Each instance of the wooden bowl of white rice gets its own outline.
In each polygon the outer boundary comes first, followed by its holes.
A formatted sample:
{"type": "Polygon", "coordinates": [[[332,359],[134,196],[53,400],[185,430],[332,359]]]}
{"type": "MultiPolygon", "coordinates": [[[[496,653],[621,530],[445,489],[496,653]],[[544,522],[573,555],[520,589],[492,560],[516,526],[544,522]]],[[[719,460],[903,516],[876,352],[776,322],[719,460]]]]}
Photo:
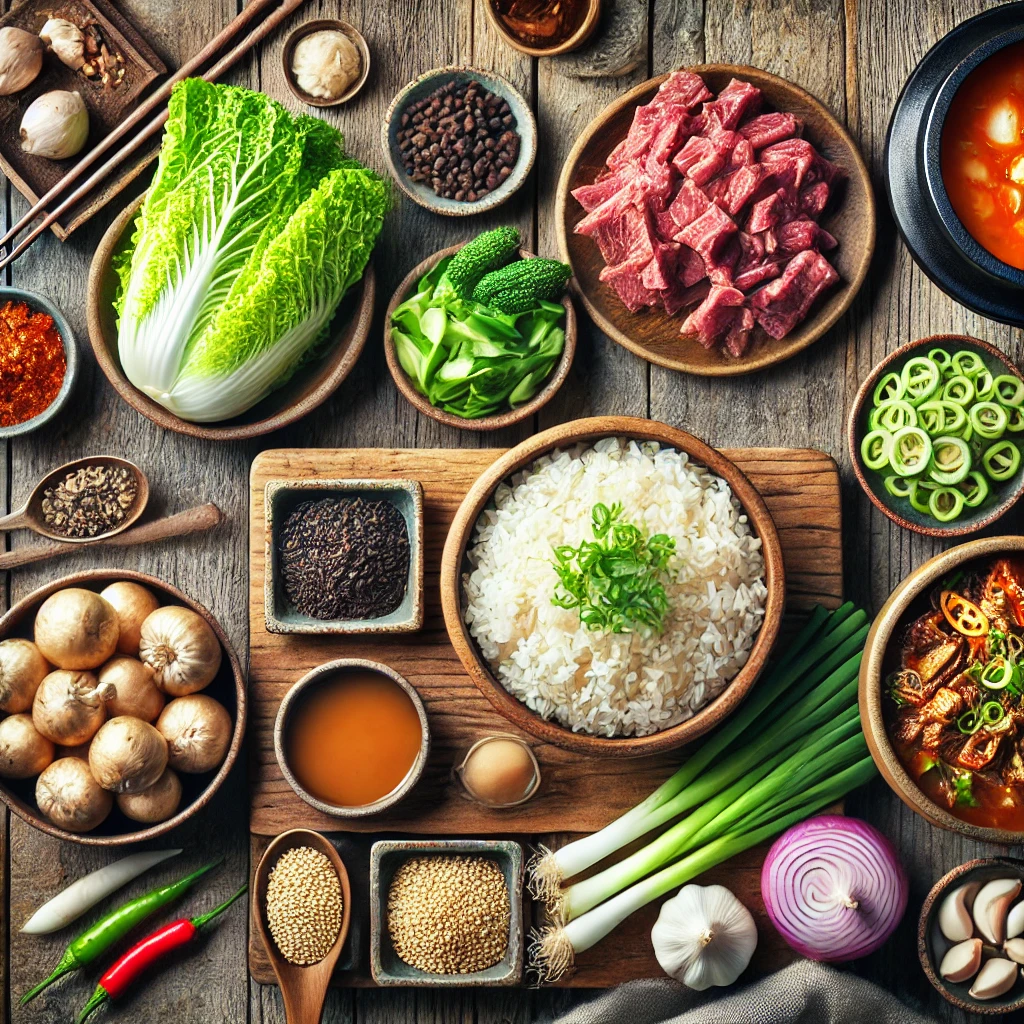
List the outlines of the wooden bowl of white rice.
{"type": "Polygon", "coordinates": [[[692,435],[659,422],[630,417],[595,417],[566,423],[540,433],[505,453],[475,482],[455,515],[443,552],[440,582],[444,617],[451,642],[470,677],[498,712],[531,735],[576,753],[637,757],[682,746],[707,732],[737,708],[763,668],[779,633],[785,598],[785,579],[781,547],[772,517],[760,494],[736,465],[692,435]],[[593,539],[591,513],[595,504],[622,503],[622,520],[640,526],[647,534],[668,533],[677,545],[663,583],[669,606],[660,631],[640,628],[625,632],[592,631],[580,623],[579,609],[558,607],[551,601],[557,585],[553,548],[593,539]]]}

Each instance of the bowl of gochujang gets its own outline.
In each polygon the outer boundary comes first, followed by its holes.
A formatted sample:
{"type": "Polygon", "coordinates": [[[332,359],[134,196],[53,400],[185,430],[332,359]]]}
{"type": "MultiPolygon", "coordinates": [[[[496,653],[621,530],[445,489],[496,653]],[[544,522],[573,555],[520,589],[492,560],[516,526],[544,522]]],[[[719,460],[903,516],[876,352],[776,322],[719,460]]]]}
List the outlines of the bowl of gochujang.
{"type": "Polygon", "coordinates": [[[908,79],[894,109],[886,145],[886,179],[890,202],[898,227],[914,257],[935,283],[959,302],[988,317],[1015,325],[1024,324],[1024,2],[1000,5],[961,24],[932,48],[908,79]]]}
{"type": "Polygon", "coordinates": [[[41,295],[15,288],[0,288],[0,438],[9,438],[32,432],[51,420],[66,403],[71,393],[78,370],[78,351],[70,325],[54,304],[41,295]]]}
{"type": "Polygon", "coordinates": [[[1024,839],[1024,536],[983,538],[950,549],[926,562],[897,586],[877,616],[868,637],[860,673],[859,707],[869,749],[884,779],[903,801],[930,822],[980,841],[1017,843],[1024,839]]]}

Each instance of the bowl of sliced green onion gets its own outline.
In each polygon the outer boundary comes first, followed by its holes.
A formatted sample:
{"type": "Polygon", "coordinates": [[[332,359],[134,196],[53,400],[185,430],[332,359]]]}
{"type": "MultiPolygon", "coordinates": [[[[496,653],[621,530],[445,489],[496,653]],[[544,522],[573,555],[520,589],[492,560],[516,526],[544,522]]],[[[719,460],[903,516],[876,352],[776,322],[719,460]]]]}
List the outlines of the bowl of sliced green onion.
{"type": "Polygon", "coordinates": [[[848,434],[852,463],[858,480],[872,502],[894,522],[912,531],[936,537],[964,536],[990,525],[1016,503],[1024,489],[1024,378],[1007,356],[987,342],[961,335],[938,335],[905,344],[879,363],[859,389],[849,417],[848,434]]]}

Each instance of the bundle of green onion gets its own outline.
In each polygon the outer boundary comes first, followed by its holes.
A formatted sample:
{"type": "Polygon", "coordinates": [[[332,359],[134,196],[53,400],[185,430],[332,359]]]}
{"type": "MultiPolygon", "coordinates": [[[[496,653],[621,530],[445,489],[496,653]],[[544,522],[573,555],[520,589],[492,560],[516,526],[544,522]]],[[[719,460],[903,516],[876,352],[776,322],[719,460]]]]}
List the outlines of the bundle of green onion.
{"type": "Polygon", "coordinates": [[[943,348],[934,348],[926,355],[909,358],[900,370],[887,373],[875,385],[867,432],[862,439],[860,452],[865,468],[882,474],[886,491],[894,497],[907,499],[915,510],[944,523],[956,520],[965,509],[980,506],[990,495],[992,482],[1002,483],[1016,475],[1021,459],[1018,443],[1003,435],[1024,433],[1024,380],[1013,374],[993,375],[978,352],[966,348],[951,354],[943,348]]]}
{"type": "Polygon", "coordinates": [[[535,935],[531,951],[533,966],[543,980],[555,980],[572,967],[576,955],[596,944],[635,911],[727,859],[785,830],[791,825],[827,807],[874,775],[875,769],[864,740],[857,707],[857,678],[868,627],[868,615],[848,603],[831,613],[816,607],[802,631],[740,709],[719,729],[651,796],[602,830],[553,852],[544,850],[531,866],[531,891],[546,903],[556,923],[535,935]],[[562,884],[643,836],[676,822],[642,849],[594,875],[567,887],[562,884]]]}

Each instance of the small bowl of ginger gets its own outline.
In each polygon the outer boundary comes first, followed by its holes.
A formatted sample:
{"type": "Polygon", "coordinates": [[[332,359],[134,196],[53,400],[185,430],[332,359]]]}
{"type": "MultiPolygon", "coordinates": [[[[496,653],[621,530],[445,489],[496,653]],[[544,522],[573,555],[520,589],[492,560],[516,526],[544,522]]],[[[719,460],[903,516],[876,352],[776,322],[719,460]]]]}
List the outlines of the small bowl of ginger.
{"type": "Polygon", "coordinates": [[[365,38],[352,24],[339,19],[318,19],[304,23],[293,30],[286,40],[283,51],[283,66],[286,81],[291,91],[301,102],[318,107],[338,106],[350,101],[361,91],[367,80],[370,68],[370,53],[365,38]]]}

